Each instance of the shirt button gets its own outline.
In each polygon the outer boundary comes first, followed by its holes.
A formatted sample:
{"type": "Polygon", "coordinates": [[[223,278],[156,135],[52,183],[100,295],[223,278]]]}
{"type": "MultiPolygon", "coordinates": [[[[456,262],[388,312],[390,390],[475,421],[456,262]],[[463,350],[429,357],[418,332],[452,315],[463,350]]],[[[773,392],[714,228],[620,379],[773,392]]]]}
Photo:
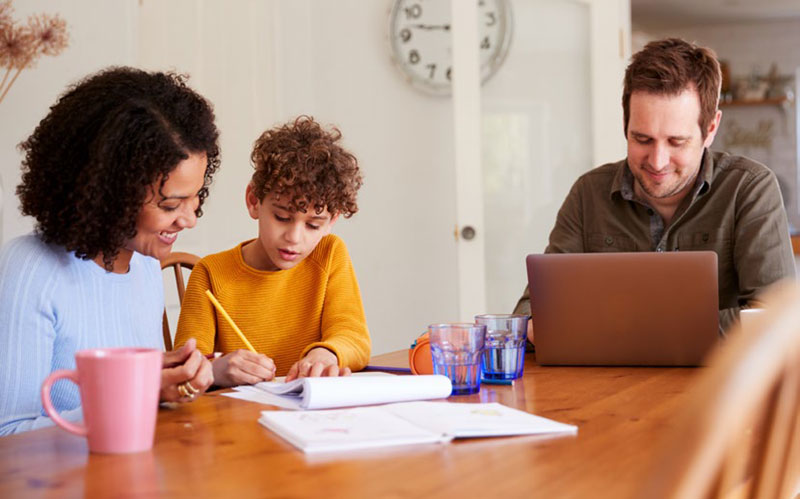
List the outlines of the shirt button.
{"type": "Polygon", "coordinates": [[[703,242],[708,242],[709,238],[709,234],[708,233],[704,233],[702,237],[703,242]]]}
{"type": "Polygon", "coordinates": [[[657,247],[656,251],[658,252],[662,252],[664,251],[663,247],[659,247],[661,246],[657,247]]]}
{"type": "Polygon", "coordinates": [[[605,241],[606,244],[610,246],[611,245],[613,244],[613,237],[609,236],[606,236],[605,241]]]}

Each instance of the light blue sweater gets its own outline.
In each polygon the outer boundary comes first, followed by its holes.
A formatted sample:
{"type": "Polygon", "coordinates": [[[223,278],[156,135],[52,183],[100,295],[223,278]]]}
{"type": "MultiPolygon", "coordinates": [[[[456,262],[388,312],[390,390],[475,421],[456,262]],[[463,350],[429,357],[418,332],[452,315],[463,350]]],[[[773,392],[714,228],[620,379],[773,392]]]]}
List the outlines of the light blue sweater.
{"type": "MultiPolygon", "coordinates": [[[[51,421],[43,411],[40,395],[40,388],[45,378],[56,369],[75,369],[74,352],[88,348],[133,346],[163,349],[161,319],[164,305],[162,277],[159,262],[134,252],[128,274],[109,273],[92,261],[82,260],[58,246],[47,246],[34,234],[10,240],[0,252],[0,436],[52,425],[51,421]]],[[[77,386],[70,381],[56,382],[51,391],[52,404],[69,420],[80,420],[80,398],[77,386]]]]}

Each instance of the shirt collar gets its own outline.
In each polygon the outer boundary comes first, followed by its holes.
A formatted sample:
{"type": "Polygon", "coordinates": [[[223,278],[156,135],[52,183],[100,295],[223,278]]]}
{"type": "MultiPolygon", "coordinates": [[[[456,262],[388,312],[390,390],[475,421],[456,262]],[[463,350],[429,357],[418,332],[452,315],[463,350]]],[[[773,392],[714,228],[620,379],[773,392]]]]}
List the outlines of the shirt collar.
{"type": "Polygon", "coordinates": [[[705,147],[701,167],[695,186],[696,186],[695,195],[704,194],[708,191],[713,178],[714,170],[714,159],[713,155],[709,149],[705,147]]]}

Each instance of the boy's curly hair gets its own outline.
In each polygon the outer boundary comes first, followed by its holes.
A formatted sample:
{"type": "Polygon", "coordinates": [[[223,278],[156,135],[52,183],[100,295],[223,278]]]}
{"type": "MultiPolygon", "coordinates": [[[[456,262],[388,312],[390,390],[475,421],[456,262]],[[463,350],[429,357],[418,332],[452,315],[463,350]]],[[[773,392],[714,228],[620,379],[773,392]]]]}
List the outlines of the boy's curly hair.
{"type": "Polygon", "coordinates": [[[21,201],[21,213],[35,217],[37,231],[44,242],[57,244],[87,260],[101,255],[108,269],[125,243],[135,236],[137,217],[149,194],[150,186],[159,179],[162,187],[173,169],[190,154],[205,153],[208,157],[204,185],[199,194],[198,217],[213,176],[219,165],[218,134],[211,105],[186,85],[186,77],[170,73],[150,73],[128,67],[113,67],[87,77],[67,90],[38,125],[32,135],[18,146],[25,154],[22,164],[22,183],[15,189],[21,201]]]}
{"type": "Polygon", "coordinates": [[[253,191],[262,202],[267,194],[286,201],[290,210],[304,212],[311,208],[318,214],[327,208],[332,215],[341,214],[347,219],[358,211],[356,195],[363,182],[356,158],[337,143],[341,138],[341,133],[335,126],[329,131],[324,130],[311,116],[300,116],[292,122],[266,131],[256,140],[251,158],[255,170],[251,182],[253,191]]]}

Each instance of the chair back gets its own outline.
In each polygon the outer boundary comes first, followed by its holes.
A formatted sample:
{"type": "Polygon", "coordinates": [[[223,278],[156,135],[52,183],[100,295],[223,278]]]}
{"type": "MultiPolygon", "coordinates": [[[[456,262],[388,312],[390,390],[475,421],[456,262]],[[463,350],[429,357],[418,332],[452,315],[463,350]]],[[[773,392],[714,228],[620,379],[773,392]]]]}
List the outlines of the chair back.
{"type": "MultiPolygon", "coordinates": [[[[173,252],[160,262],[162,270],[169,269],[173,270],[176,283],[179,305],[181,304],[185,293],[185,282],[182,269],[186,269],[191,270],[200,259],[197,255],[184,252],[173,252]]],[[[162,328],[164,340],[165,350],[170,351],[173,347],[167,313],[165,308],[162,321],[162,328]]]]}
{"type": "Polygon", "coordinates": [[[685,410],[679,417],[673,430],[666,432],[662,451],[654,463],[652,474],[644,484],[640,497],[697,498],[721,497],[786,498],[796,497],[800,480],[800,292],[796,282],[784,282],[774,287],[763,296],[765,312],[757,315],[747,329],[734,328],[722,348],[713,353],[707,371],[701,373],[696,384],[686,395],[685,410]]]}

